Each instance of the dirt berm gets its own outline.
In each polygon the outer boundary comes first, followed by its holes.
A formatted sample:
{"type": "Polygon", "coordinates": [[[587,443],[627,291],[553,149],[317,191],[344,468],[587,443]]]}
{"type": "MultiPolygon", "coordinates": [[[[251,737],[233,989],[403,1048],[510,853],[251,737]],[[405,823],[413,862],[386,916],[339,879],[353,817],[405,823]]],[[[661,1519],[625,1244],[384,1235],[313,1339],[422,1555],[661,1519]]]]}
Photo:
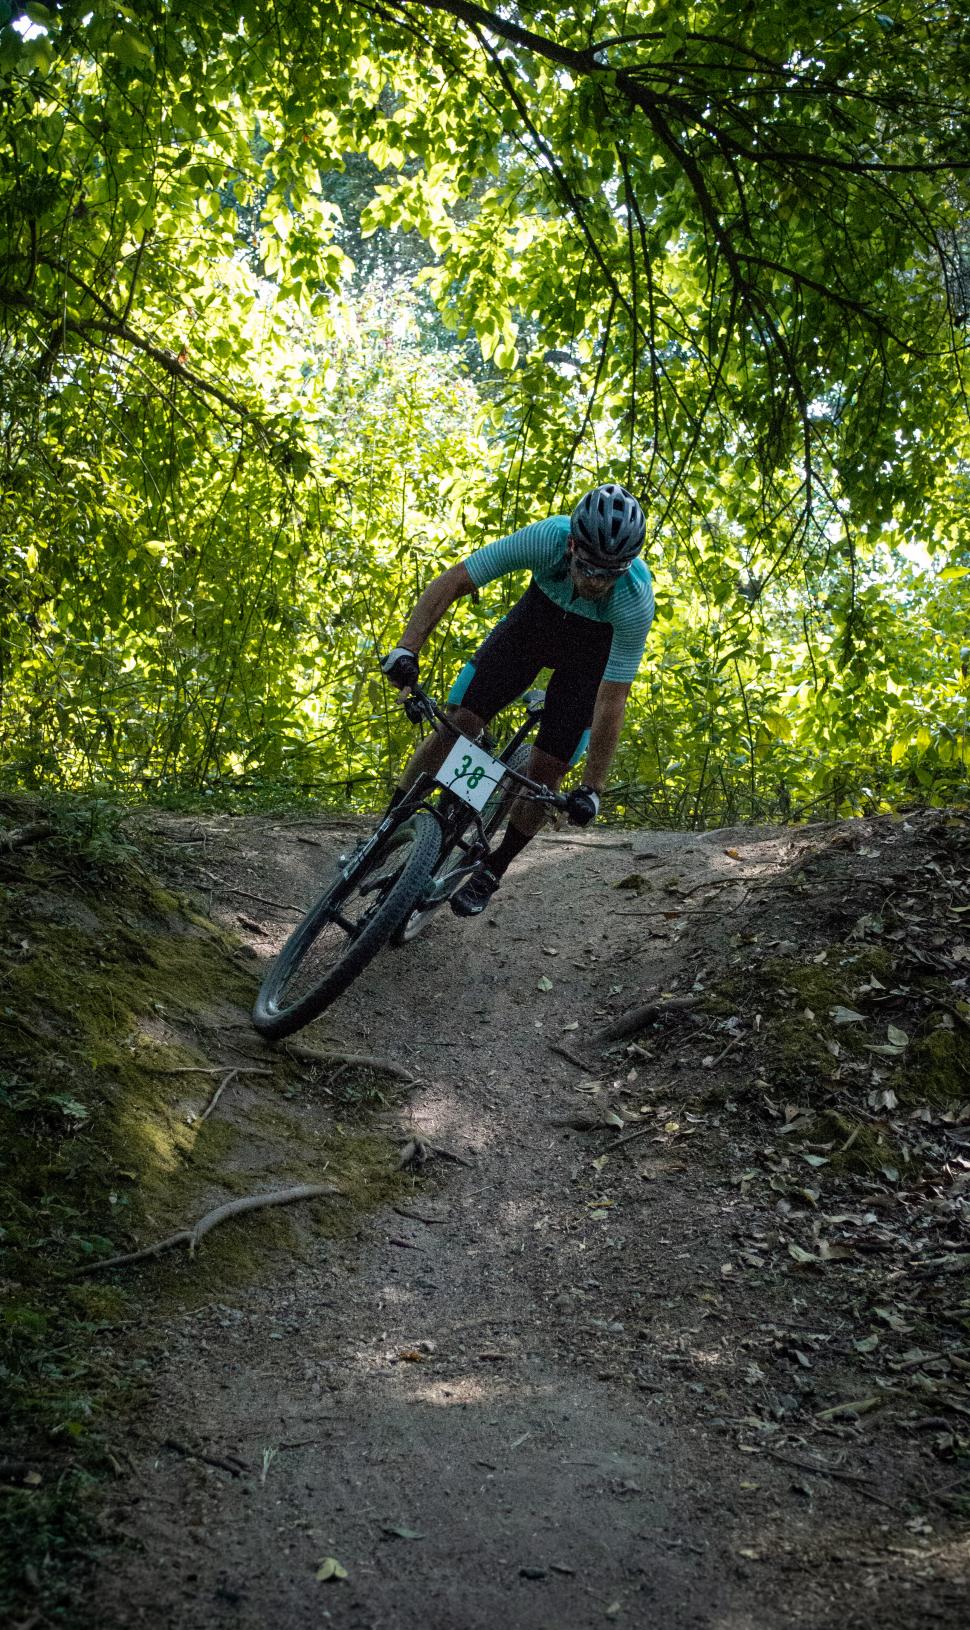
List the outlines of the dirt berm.
{"type": "Polygon", "coordinates": [[[265,1047],[247,1023],[258,975],[353,825],[256,817],[143,815],[115,825],[101,843],[63,829],[0,860],[3,950],[6,1370],[11,1406],[5,1461],[3,1608],[12,1624],[368,1630],[583,1630],[606,1623],[671,1630],[897,1630],[965,1624],[970,1542],[970,1239],[970,830],[965,813],[933,811],[825,826],[688,834],[560,831],[539,839],[513,868],[488,915],[464,924],[445,913],[422,941],[384,954],[294,1049],[265,1047]],[[223,1202],[311,1185],[327,1192],[226,1220],[199,1243],[111,1269],[94,1265],[158,1242],[223,1202]]]}

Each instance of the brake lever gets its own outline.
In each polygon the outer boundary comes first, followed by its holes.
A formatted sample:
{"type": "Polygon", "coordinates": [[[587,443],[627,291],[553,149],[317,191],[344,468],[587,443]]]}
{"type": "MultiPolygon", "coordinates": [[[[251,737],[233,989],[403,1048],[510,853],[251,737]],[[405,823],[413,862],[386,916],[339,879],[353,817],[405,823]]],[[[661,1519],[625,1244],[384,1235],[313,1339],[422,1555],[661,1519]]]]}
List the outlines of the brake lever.
{"type": "Polygon", "coordinates": [[[403,698],[403,708],[406,715],[411,722],[416,725],[423,723],[426,717],[426,712],[421,700],[412,693],[403,698]]]}

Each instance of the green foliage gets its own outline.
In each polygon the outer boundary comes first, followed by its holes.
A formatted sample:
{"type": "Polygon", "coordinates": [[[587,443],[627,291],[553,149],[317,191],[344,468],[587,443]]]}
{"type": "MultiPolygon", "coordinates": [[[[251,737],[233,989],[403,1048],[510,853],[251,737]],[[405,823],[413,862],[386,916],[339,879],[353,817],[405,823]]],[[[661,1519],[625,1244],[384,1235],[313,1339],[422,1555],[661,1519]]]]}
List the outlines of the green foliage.
{"type": "MultiPolygon", "coordinates": [[[[562,14],[527,2],[511,18],[458,0],[399,0],[381,11],[326,1],[95,4],[87,9],[33,5],[0,32],[0,541],[0,743],[8,785],[124,788],[132,796],[275,795],[278,788],[373,808],[411,739],[374,677],[374,645],[392,642],[418,589],[472,545],[568,503],[599,476],[623,478],[646,498],[661,610],[618,767],[620,817],[703,823],[966,795],[967,443],[964,381],[968,276],[965,22],[931,7],[898,5],[889,13],[823,0],[796,18],[777,0],[754,13],[724,0],[676,13],[659,0],[562,14]]],[[[431,678],[442,686],[511,592],[507,584],[456,614],[432,652],[431,678]]]]}
{"type": "Polygon", "coordinates": [[[0,1613],[10,1622],[25,1622],[23,1617],[42,1608],[45,1622],[78,1626],[94,1622],[78,1602],[77,1587],[90,1556],[91,1543],[97,1536],[97,1519],[89,1504],[90,1480],[83,1473],[71,1472],[58,1478],[53,1488],[5,1493],[0,1511],[0,1613]]]}

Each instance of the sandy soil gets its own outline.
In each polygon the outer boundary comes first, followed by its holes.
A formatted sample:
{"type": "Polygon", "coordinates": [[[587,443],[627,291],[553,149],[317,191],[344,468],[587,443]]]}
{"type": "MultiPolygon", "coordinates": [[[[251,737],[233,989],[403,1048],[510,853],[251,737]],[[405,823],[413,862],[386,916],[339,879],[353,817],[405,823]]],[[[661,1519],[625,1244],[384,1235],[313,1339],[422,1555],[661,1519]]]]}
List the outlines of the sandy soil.
{"type": "MultiPolygon", "coordinates": [[[[445,1152],[427,1162],[415,1195],[339,1242],[311,1240],[282,1276],[155,1321],[137,1338],[152,1360],[152,1399],[127,1441],[131,1470],[118,1480],[106,1521],[128,1544],[107,1554],[94,1587],[104,1621],[127,1626],[341,1627],[345,1630],[581,1630],[607,1622],[672,1630],[840,1630],[965,1624],[969,1550],[964,1526],[941,1492],[959,1486],[970,1424],[952,1387],[929,1408],[831,1413],[885,1385],[854,1345],[873,1326],[872,1256],[807,1270],[787,1249],[792,1223],[771,1185],[750,1175],[778,1128],[749,1097],[760,1072],[754,1018],[684,1014],[601,1060],[586,1039],[608,1017],[660,993],[708,990],[744,941],[753,890],[780,889],[836,831],[745,831],[704,835],[596,833],[542,837],[514,868],[488,916],[466,924],[443,912],[423,941],[380,957],[305,1039],[398,1060],[419,1082],[385,1125],[445,1152]],[[567,1045],[589,1070],[550,1049],[567,1045]],[[627,1128],[645,1135],[610,1149],[627,1128]]],[[[290,918],[252,900],[304,901],[347,828],[255,820],[168,818],[165,831],[181,840],[183,879],[265,959],[290,918]]],[[[774,945],[823,932],[817,901],[779,892],[756,930],[774,945]]]]}

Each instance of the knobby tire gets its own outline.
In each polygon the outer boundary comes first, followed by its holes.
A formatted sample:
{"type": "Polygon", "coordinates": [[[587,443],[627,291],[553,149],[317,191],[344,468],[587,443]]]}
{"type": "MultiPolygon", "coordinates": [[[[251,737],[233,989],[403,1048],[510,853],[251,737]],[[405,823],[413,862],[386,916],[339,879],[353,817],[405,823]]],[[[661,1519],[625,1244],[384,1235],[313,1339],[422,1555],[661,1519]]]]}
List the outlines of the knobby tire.
{"type": "Polygon", "coordinates": [[[387,861],[388,845],[377,851],[349,884],[342,876],[335,878],[285,942],[261,986],[253,1011],[254,1028],[269,1039],[281,1039],[306,1026],[340,996],[394,934],[427,888],[440,858],[441,831],[435,816],[420,810],[409,823],[415,830],[414,842],[398,876],[367,915],[360,932],[349,941],[310,990],[288,1005],[284,994],[297,969],[304,962],[324,928],[334,920],[334,913],[365,882],[369,872],[387,861]]]}

